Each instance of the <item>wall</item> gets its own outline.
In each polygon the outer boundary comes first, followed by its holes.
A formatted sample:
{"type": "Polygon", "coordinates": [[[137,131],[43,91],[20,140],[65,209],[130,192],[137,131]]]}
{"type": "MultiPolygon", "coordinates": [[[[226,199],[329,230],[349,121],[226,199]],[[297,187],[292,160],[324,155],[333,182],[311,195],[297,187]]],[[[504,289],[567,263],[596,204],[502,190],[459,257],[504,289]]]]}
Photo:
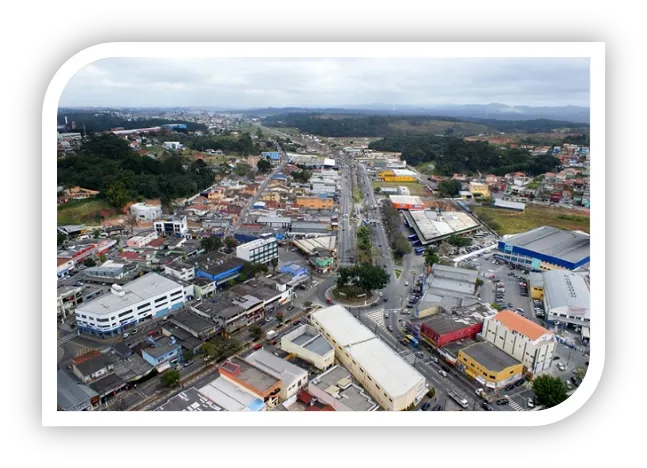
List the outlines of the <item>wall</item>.
{"type": "Polygon", "coordinates": [[[334,200],[330,198],[310,197],[298,197],[296,200],[296,205],[300,207],[319,209],[333,208],[334,204],[334,200]]]}
{"type": "Polygon", "coordinates": [[[280,348],[286,352],[291,353],[304,360],[313,364],[317,369],[326,370],[334,365],[334,350],[332,350],[327,355],[323,356],[320,355],[293,343],[283,337],[280,343],[280,348]]]}
{"type": "Polygon", "coordinates": [[[461,350],[458,354],[457,364],[464,366],[466,374],[477,381],[485,382],[488,387],[500,388],[517,379],[523,373],[523,364],[519,363],[508,367],[498,372],[492,371],[486,368],[478,362],[468,356],[461,350]]]}
{"type": "Polygon", "coordinates": [[[450,332],[440,335],[423,323],[420,330],[421,335],[430,340],[436,346],[441,347],[449,343],[465,338],[472,338],[482,331],[483,323],[478,323],[450,332]]]}

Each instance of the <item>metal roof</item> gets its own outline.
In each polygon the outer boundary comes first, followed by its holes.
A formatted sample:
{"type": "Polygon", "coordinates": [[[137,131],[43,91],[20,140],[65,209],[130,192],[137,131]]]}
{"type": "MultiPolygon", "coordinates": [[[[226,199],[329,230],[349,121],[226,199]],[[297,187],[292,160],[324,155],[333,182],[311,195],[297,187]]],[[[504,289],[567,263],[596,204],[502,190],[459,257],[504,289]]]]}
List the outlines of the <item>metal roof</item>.
{"type": "Polygon", "coordinates": [[[274,377],[280,379],[285,387],[288,387],[305,377],[307,381],[307,372],[299,367],[264,350],[260,349],[246,357],[245,360],[274,377]]]}
{"type": "Polygon", "coordinates": [[[584,233],[577,231],[569,231],[547,226],[543,226],[527,232],[511,237],[504,242],[508,245],[517,246],[531,251],[558,258],[575,263],[580,261],[590,256],[590,236],[584,233]]]}
{"type": "Polygon", "coordinates": [[[499,372],[509,367],[522,364],[489,342],[480,342],[461,349],[461,352],[470,357],[490,371],[499,372]]]}
{"type": "Polygon", "coordinates": [[[544,292],[547,304],[550,304],[551,309],[566,307],[570,309],[583,309],[584,318],[589,318],[590,310],[590,291],[583,277],[579,275],[566,270],[551,270],[543,273],[544,285],[544,292]]]}

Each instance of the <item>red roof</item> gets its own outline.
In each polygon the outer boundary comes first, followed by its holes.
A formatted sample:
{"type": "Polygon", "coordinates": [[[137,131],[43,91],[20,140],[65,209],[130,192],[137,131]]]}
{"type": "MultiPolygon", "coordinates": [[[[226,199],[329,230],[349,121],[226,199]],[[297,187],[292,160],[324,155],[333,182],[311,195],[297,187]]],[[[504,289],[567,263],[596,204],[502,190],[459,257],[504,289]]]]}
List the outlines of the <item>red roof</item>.
{"type": "Polygon", "coordinates": [[[164,244],[166,240],[167,239],[161,238],[157,238],[148,243],[149,248],[150,247],[158,247],[164,244]]]}
{"type": "Polygon", "coordinates": [[[70,261],[70,259],[68,258],[57,258],[57,266],[60,266],[70,261]]]}
{"type": "Polygon", "coordinates": [[[133,260],[142,260],[142,259],[136,252],[126,251],[121,253],[120,252],[119,256],[124,259],[133,260]]]}
{"type": "Polygon", "coordinates": [[[298,400],[303,402],[305,404],[309,404],[312,400],[313,397],[307,392],[303,390],[301,390],[298,394],[297,396],[298,400]]]}

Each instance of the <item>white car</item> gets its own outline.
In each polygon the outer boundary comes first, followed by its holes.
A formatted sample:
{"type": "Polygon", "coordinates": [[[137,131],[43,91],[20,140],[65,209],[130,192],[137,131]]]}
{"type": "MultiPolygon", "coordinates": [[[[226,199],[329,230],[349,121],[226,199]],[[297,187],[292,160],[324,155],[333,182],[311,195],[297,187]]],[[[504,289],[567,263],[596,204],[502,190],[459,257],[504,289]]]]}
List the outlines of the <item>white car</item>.
{"type": "Polygon", "coordinates": [[[405,282],[405,286],[409,286],[409,282],[407,282],[409,281],[405,282]]]}
{"type": "Polygon", "coordinates": [[[446,373],[443,369],[439,369],[438,373],[444,377],[447,377],[447,371],[446,373]]]}
{"type": "Polygon", "coordinates": [[[562,363],[558,363],[558,366],[557,364],[558,369],[562,371],[566,370],[566,366],[562,363]]]}

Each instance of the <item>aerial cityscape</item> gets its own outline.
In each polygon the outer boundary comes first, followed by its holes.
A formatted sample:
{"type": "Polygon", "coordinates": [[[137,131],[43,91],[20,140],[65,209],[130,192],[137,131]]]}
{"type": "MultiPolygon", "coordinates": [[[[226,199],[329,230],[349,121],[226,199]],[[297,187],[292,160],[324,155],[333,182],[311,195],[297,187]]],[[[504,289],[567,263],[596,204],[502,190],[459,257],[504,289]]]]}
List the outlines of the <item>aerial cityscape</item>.
{"type": "Polygon", "coordinates": [[[57,119],[57,401],[58,411],[541,411],[564,403],[586,379],[590,352],[590,144],[588,60],[580,59],[446,59],[197,59],[177,63],[170,59],[105,59],[86,66],[68,84],[59,104],[57,119]],[[295,72],[284,75],[287,62],[295,72]]]}

